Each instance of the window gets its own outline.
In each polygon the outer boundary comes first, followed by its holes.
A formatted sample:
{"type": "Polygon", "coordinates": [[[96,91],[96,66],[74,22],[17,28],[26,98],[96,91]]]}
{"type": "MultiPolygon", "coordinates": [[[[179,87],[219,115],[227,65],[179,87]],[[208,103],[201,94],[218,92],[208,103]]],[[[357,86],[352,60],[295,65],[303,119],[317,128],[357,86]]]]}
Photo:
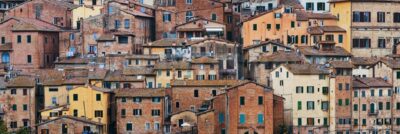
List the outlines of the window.
{"type": "Polygon", "coordinates": [[[17,127],[17,122],[16,121],[12,121],[11,123],[10,121],[10,128],[17,128],[18,126],[17,127]]]}
{"type": "Polygon", "coordinates": [[[118,43],[123,44],[127,44],[128,42],[128,36],[118,36],[118,43]]]}
{"type": "Polygon", "coordinates": [[[240,105],[245,105],[245,98],[246,97],[242,96],[240,98],[240,105]]]}
{"type": "Polygon", "coordinates": [[[73,101],[78,101],[78,94],[73,94],[73,101]]]}
{"type": "Polygon", "coordinates": [[[317,5],[317,10],[320,11],[324,11],[325,9],[325,3],[323,2],[318,2],[317,5]]]}
{"type": "Polygon", "coordinates": [[[121,117],[125,117],[126,115],[126,109],[121,109],[121,117]]]}
{"type": "Polygon", "coordinates": [[[101,110],[95,110],[95,118],[98,117],[103,117],[103,111],[101,110]]]}
{"type": "Polygon", "coordinates": [[[320,80],[324,80],[325,79],[325,75],[321,74],[320,73],[319,78],[320,80]]]}
{"type": "Polygon", "coordinates": [[[314,3],[312,2],[307,2],[306,5],[306,10],[313,11],[314,9],[314,3]]]}
{"type": "Polygon", "coordinates": [[[379,102],[378,104],[378,108],[379,110],[383,110],[383,102],[379,102]]]}
{"type": "Polygon", "coordinates": [[[256,31],[257,31],[257,24],[253,24],[253,30],[256,31]]]}
{"type": "Polygon", "coordinates": [[[58,92],[58,88],[49,88],[49,92],[58,92]]]}
{"type": "Polygon", "coordinates": [[[342,99],[338,99],[338,105],[341,106],[342,106],[342,99]]]}
{"type": "MultiPolygon", "coordinates": [[[[275,73],[276,78],[279,78],[279,72],[278,71],[276,72],[275,73]]],[[[399,72],[400,72],[400,71],[399,70],[399,72]]],[[[400,75],[399,74],[399,76],[400,76],[400,75]]]]}
{"type": "Polygon", "coordinates": [[[31,35],[27,35],[27,43],[31,43],[31,35]]]}
{"type": "Polygon", "coordinates": [[[386,39],[382,38],[379,38],[378,41],[378,48],[386,48],[386,39]]]}
{"type": "Polygon", "coordinates": [[[343,36],[344,35],[340,34],[338,36],[338,43],[343,43],[343,36]]]}
{"type": "Polygon", "coordinates": [[[300,110],[302,109],[302,103],[303,102],[299,101],[297,103],[297,109],[300,110]]]}
{"type": "Polygon", "coordinates": [[[264,118],[263,114],[259,114],[257,115],[258,121],[257,120],[258,124],[263,124],[264,122],[264,118]]]}
{"type": "Polygon", "coordinates": [[[390,110],[391,106],[391,103],[390,102],[386,102],[386,110],[390,110]]]}
{"type": "Polygon", "coordinates": [[[219,123],[223,123],[224,121],[224,113],[219,113],[218,116],[219,123]]]}
{"type": "Polygon", "coordinates": [[[186,4],[192,4],[192,0],[186,0],[186,4]]]}
{"type": "Polygon", "coordinates": [[[115,20],[114,23],[114,28],[117,29],[120,27],[120,21],[119,20],[115,20]]]}
{"type": "Polygon", "coordinates": [[[321,110],[326,111],[328,110],[329,106],[329,102],[327,101],[322,101],[321,110]]]}
{"type": "Polygon", "coordinates": [[[239,117],[239,122],[240,124],[244,124],[246,120],[245,114],[240,114],[239,117]]]}
{"type": "Polygon", "coordinates": [[[371,47],[370,43],[371,45],[371,40],[368,38],[363,39],[355,38],[353,40],[353,48],[369,48],[371,47]]]}
{"type": "Polygon", "coordinates": [[[307,93],[314,93],[314,86],[307,86],[307,93]]]}
{"type": "Polygon", "coordinates": [[[307,101],[307,110],[314,110],[314,101],[307,101]]]}
{"type": "Polygon", "coordinates": [[[258,103],[259,105],[263,105],[263,96],[258,96],[258,103]]]}
{"type": "Polygon", "coordinates": [[[27,63],[32,63],[32,56],[31,55],[27,55],[27,63]]]}
{"type": "Polygon", "coordinates": [[[27,89],[23,89],[23,95],[26,96],[28,91],[27,89]]]}
{"type": "Polygon", "coordinates": [[[358,97],[358,91],[354,91],[354,97],[358,97]]]}
{"type": "Polygon", "coordinates": [[[170,77],[168,76],[170,76],[170,71],[168,70],[166,70],[166,76],[170,77]]]}
{"type": "Polygon", "coordinates": [[[362,119],[362,125],[365,126],[366,126],[366,119],[362,119]]]}
{"type": "Polygon", "coordinates": [[[46,37],[44,37],[44,44],[47,44],[48,40],[48,38],[46,37]]]}
{"type": "Polygon", "coordinates": [[[280,24],[276,24],[276,29],[279,30],[280,28],[280,24]]]}
{"type": "Polygon", "coordinates": [[[377,22],[385,22],[385,12],[377,12],[377,22]]]}
{"type": "Polygon", "coordinates": [[[158,131],[160,128],[160,123],[156,122],[154,124],[154,130],[158,131]]]}
{"type": "Polygon", "coordinates": [[[302,124],[302,119],[300,118],[298,118],[297,122],[298,126],[301,126],[302,124]]]}
{"type": "Polygon", "coordinates": [[[307,125],[314,125],[314,118],[307,118],[307,125]]]}
{"type": "Polygon", "coordinates": [[[163,15],[163,22],[171,22],[171,13],[169,12],[164,12],[163,15]]]}
{"type": "Polygon", "coordinates": [[[211,18],[211,20],[216,21],[217,19],[217,15],[214,13],[212,13],[211,18]]]}
{"type": "Polygon", "coordinates": [[[350,105],[350,100],[349,99],[345,99],[345,104],[346,106],[350,105]]]}
{"type": "Polygon", "coordinates": [[[181,78],[182,76],[182,71],[179,70],[178,73],[178,78],[181,78]]]}
{"type": "Polygon", "coordinates": [[[373,89],[369,91],[371,91],[371,96],[374,96],[375,94],[374,90],[373,89]]]}
{"type": "Polygon", "coordinates": [[[92,5],[97,5],[97,0],[92,0],[92,5]]]}
{"type": "Polygon", "coordinates": [[[192,12],[191,11],[187,11],[186,14],[186,21],[189,21],[193,16],[192,12]]]}
{"type": "Polygon", "coordinates": [[[295,22],[293,21],[291,21],[291,28],[295,28],[295,22]]]}
{"type": "Polygon", "coordinates": [[[199,95],[198,90],[194,90],[194,97],[199,97],[199,95]]]}
{"type": "Polygon", "coordinates": [[[345,83],[345,88],[347,91],[350,90],[350,84],[349,83],[345,83]]]}
{"type": "Polygon", "coordinates": [[[27,104],[23,104],[23,111],[27,111],[28,109],[28,105],[27,104]]]}
{"type": "Polygon", "coordinates": [[[362,12],[354,11],[353,14],[353,22],[370,22],[370,16],[371,16],[370,12],[362,12]]]}
{"type": "Polygon", "coordinates": [[[271,28],[271,24],[267,24],[267,29],[270,30],[271,28]]]}
{"type": "Polygon", "coordinates": [[[78,117],[78,110],[76,109],[73,110],[73,115],[74,117],[78,117]]]}
{"type": "Polygon", "coordinates": [[[161,101],[160,97],[152,97],[152,102],[155,103],[159,103],[161,101]]]}
{"type": "Polygon", "coordinates": [[[17,90],[15,89],[11,89],[11,91],[10,91],[12,95],[13,95],[17,94],[17,90]]]}
{"type": "Polygon", "coordinates": [[[178,102],[175,103],[176,108],[179,108],[180,107],[180,103],[178,102]]]}
{"type": "Polygon", "coordinates": [[[301,38],[301,43],[303,44],[308,42],[308,36],[306,35],[302,35],[301,38]]]}
{"type": "Polygon", "coordinates": [[[366,111],[367,106],[365,105],[367,104],[362,104],[362,111],[366,111]]]}
{"type": "Polygon", "coordinates": [[[5,37],[1,37],[1,44],[5,44],[5,37]]]}
{"type": "Polygon", "coordinates": [[[230,24],[232,23],[233,19],[231,15],[227,15],[227,23],[230,24]]]}
{"type": "Polygon", "coordinates": [[[147,123],[146,121],[145,126],[145,130],[149,130],[150,128],[150,123],[147,123]]]}
{"type": "Polygon", "coordinates": [[[357,126],[358,124],[358,119],[354,119],[354,125],[357,126]]]}
{"type": "Polygon", "coordinates": [[[383,90],[381,89],[379,89],[379,96],[382,97],[383,95],[383,90]]]}
{"type": "Polygon", "coordinates": [[[354,104],[353,107],[353,111],[358,111],[358,104],[354,104]]]}
{"type": "Polygon", "coordinates": [[[134,116],[138,116],[142,115],[142,109],[133,109],[133,114],[134,116]]]}
{"type": "Polygon", "coordinates": [[[17,43],[21,43],[22,41],[21,35],[17,35],[17,43]]]}
{"type": "Polygon", "coordinates": [[[365,97],[366,95],[365,91],[360,92],[362,93],[362,97],[365,97]]]}
{"type": "Polygon", "coordinates": [[[129,29],[130,27],[130,20],[129,19],[125,19],[124,22],[124,27],[125,29],[129,29]]]}
{"type": "Polygon", "coordinates": [[[152,109],[151,114],[153,116],[160,116],[160,110],[158,109],[152,109]]]}
{"type": "Polygon", "coordinates": [[[399,12],[395,12],[394,14],[393,12],[393,22],[398,23],[400,23],[400,13],[399,12]]]}
{"type": "Polygon", "coordinates": [[[303,93],[303,87],[301,86],[297,86],[296,89],[296,93],[303,93]]]}
{"type": "Polygon", "coordinates": [[[101,94],[96,94],[96,101],[101,101],[101,94]]]}
{"type": "Polygon", "coordinates": [[[127,123],[126,126],[126,131],[132,131],[133,130],[132,123],[127,123]]]}

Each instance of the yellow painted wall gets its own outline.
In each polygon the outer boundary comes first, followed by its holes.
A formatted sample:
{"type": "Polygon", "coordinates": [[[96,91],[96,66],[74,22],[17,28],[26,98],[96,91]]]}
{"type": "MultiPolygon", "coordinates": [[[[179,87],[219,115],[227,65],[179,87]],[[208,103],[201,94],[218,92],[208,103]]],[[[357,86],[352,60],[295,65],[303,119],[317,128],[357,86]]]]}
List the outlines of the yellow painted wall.
{"type": "Polygon", "coordinates": [[[178,76],[178,70],[175,70],[174,74],[172,70],[169,70],[171,75],[167,76],[167,70],[161,70],[161,75],[160,75],[158,70],[155,70],[156,76],[156,87],[159,88],[163,88],[167,87],[167,83],[171,83],[171,81],[175,73],[175,79],[177,80],[181,80],[185,79],[185,78],[189,80],[193,80],[194,78],[193,74],[193,70],[179,70],[182,71],[182,76],[180,79],[178,76]],[[158,86],[159,83],[161,83],[161,87],[158,86]]]}
{"type": "Polygon", "coordinates": [[[351,18],[352,20],[351,2],[337,2],[339,3],[334,3],[330,4],[330,8],[331,12],[332,15],[339,16],[339,19],[337,23],[338,26],[346,30],[347,32],[347,33],[344,37],[343,48],[350,52],[351,52],[351,18]]]}
{"type": "MultiPolygon", "coordinates": [[[[65,107],[58,107],[60,108],[51,109],[44,111],[40,112],[42,120],[49,120],[57,118],[58,117],[50,117],[50,112],[58,112],[59,114],[59,110],[60,111],[65,107]]],[[[68,111],[64,111],[63,110],[62,115],[59,115],[57,116],[68,115],[68,111]]]]}
{"type": "MultiPolygon", "coordinates": [[[[77,20],[78,22],[79,18],[83,18],[83,19],[87,18],[91,16],[99,15],[100,13],[100,9],[104,7],[102,6],[93,6],[89,7],[81,6],[77,8],[72,11],[73,15],[72,20],[73,28],[77,28],[77,20]]],[[[82,22],[81,25],[82,27],[82,22]]]]}
{"type": "Polygon", "coordinates": [[[107,131],[107,127],[109,119],[108,114],[108,112],[110,95],[111,94],[102,92],[89,88],[91,87],[78,87],[69,91],[69,101],[70,99],[69,112],[68,112],[72,117],[75,109],[78,110],[78,117],[80,117],[84,116],[93,121],[98,122],[99,122],[99,119],[101,123],[105,124],[105,130],[103,131],[107,131]],[[103,112],[103,118],[95,118],[95,110],[102,110],[103,112]],[[96,101],[96,94],[100,94],[101,96],[101,101],[96,101]],[[78,100],[76,101],[73,100],[73,96],[74,94],[78,94],[78,100]]]}
{"type": "Polygon", "coordinates": [[[53,106],[55,106],[56,105],[52,104],[52,98],[55,97],[57,98],[57,104],[59,105],[63,105],[67,104],[67,100],[68,92],[65,85],[60,85],[62,86],[44,86],[44,96],[45,108],[53,106]],[[51,88],[58,88],[58,91],[56,92],[50,92],[49,89],[51,88]]]}

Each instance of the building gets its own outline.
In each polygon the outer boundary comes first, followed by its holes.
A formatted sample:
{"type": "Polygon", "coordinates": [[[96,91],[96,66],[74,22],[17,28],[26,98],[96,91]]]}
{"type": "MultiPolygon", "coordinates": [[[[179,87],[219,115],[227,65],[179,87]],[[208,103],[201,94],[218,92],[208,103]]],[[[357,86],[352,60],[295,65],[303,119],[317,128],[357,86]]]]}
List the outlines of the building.
{"type": "Polygon", "coordinates": [[[108,71],[103,80],[103,87],[109,89],[129,88],[144,88],[146,85],[145,81],[145,77],[137,76],[129,76],[124,74],[123,70],[112,70],[108,71]]]}
{"type": "Polygon", "coordinates": [[[37,124],[37,129],[38,127],[37,133],[43,134],[58,133],[91,133],[104,134],[103,128],[103,124],[98,122],[89,120],[85,118],[76,117],[72,116],[62,116],[42,123],[37,124]]]}
{"type": "Polygon", "coordinates": [[[103,132],[109,132],[111,115],[110,107],[111,97],[112,91],[109,89],[97,87],[89,85],[90,86],[86,86],[78,87],[73,89],[68,92],[69,98],[69,109],[68,114],[71,116],[77,117],[81,117],[86,119],[103,124],[103,132]]]}
{"type": "Polygon", "coordinates": [[[329,70],[323,66],[312,64],[288,64],[284,65],[281,65],[270,72],[272,86],[275,94],[284,98],[285,98],[284,108],[285,122],[286,125],[293,128],[293,133],[321,133],[328,132],[329,122],[330,122],[329,115],[329,91],[330,85],[329,74],[329,70]]]}
{"type": "Polygon", "coordinates": [[[139,78],[143,77],[143,78],[145,81],[145,88],[155,88],[156,86],[156,74],[154,73],[153,68],[145,67],[128,67],[130,68],[125,68],[123,71],[123,75],[127,76],[131,76],[139,78]]]}
{"type": "Polygon", "coordinates": [[[375,0],[370,1],[366,2],[367,1],[334,0],[330,1],[330,8],[332,15],[335,15],[338,19],[337,25],[346,30],[347,34],[345,35],[343,44],[343,48],[350,52],[355,56],[360,57],[365,57],[376,56],[381,57],[387,55],[393,54],[396,48],[396,44],[400,42],[400,38],[399,32],[397,32],[400,25],[400,15],[398,7],[400,3],[397,2],[399,1],[391,0],[383,2],[375,0]]]}
{"type": "Polygon", "coordinates": [[[238,2],[239,4],[237,8],[240,8],[240,15],[243,20],[257,14],[265,12],[273,9],[278,7],[280,1],[276,0],[248,0],[250,1],[246,1],[238,2]]]}
{"type": "Polygon", "coordinates": [[[25,0],[14,0],[12,1],[1,1],[0,4],[0,22],[3,21],[3,20],[5,16],[5,12],[10,9],[16,7],[14,6],[18,6],[20,4],[25,2],[25,0]]]}
{"type": "Polygon", "coordinates": [[[164,89],[119,89],[115,91],[116,115],[117,123],[116,121],[117,134],[136,133],[150,133],[154,134],[159,133],[169,132],[169,127],[164,128],[164,124],[165,118],[168,113],[167,108],[167,101],[169,101],[164,89]]]}
{"type": "Polygon", "coordinates": [[[35,126],[37,117],[36,113],[37,108],[36,107],[37,103],[36,98],[36,85],[35,81],[33,77],[25,76],[20,76],[13,78],[7,82],[6,89],[2,91],[0,96],[1,102],[1,106],[3,110],[4,116],[3,120],[5,123],[6,128],[7,126],[7,131],[11,132],[15,132],[22,128],[27,128],[31,131],[35,130],[34,126],[35,126]]]}
{"type": "Polygon", "coordinates": [[[275,107],[283,107],[283,98],[275,98],[272,89],[256,83],[252,82],[245,82],[226,89],[226,93],[221,94],[216,96],[213,100],[212,107],[214,109],[215,125],[215,129],[214,133],[219,133],[223,134],[230,133],[249,133],[270,134],[275,133],[276,128],[273,127],[281,125],[282,122],[275,122],[275,117],[282,117],[283,111],[275,112],[275,107]]]}
{"type": "Polygon", "coordinates": [[[224,89],[246,81],[234,80],[174,80],[171,85],[172,87],[171,95],[172,111],[174,113],[190,110],[196,113],[207,111],[210,105],[210,101],[216,96],[222,93],[224,93],[224,89]]]}
{"type": "Polygon", "coordinates": [[[103,5],[106,3],[102,1],[104,0],[73,0],[73,4],[78,5],[80,6],[78,7],[72,11],[72,28],[75,29],[80,29],[82,25],[82,19],[85,19],[89,17],[94,16],[101,14],[101,9],[105,7],[103,5]]]}
{"type": "Polygon", "coordinates": [[[196,80],[218,80],[219,78],[219,71],[218,60],[216,60],[210,57],[199,57],[201,58],[193,59],[192,58],[191,65],[193,69],[193,72],[196,80]]]}
{"type": "Polygon", "coordinates": [[[191,59],[191,55],[190,50],[188,44],[191,40],[181,39],[161,39],[156,41],[148,43],[142,46],[143,48],[143,53],[147,55],[159,55],[161,61],[166,60],[187,60],[191,59]]]}
{"type": "Polygon", "coordinates": [[[126,66],[131,67],[152,67],[160,60],[160,56],[155,54],[153,55],[149,55],[143,54],[141,55],[127,55],[125,56],[126,62],[129,64],[126,66]]]}
{"type": "Polygon", "coordinates": [[[331,14],[327,13],[322,13],[308,12],[303,9],[296,4],[290,5],[284,5],[272,10],[264,12],[249,18],[243,21],[241,27],[243,43],[243,46],[246,47],[251,45],[258,44],[263,41],[276,40],[284,44],[290,45],[307,45],[309,46],[318,44],[321,41],[326,41],[333,42],[339,46],[345,45],[344,38],[346,34],[345,30],[337,25],[337,17],[331,14]]]}
{"type": "Polygon", "coordinates": [[[299,64],[305,61],[294,52],[286,51],[278,51],[270,55],[268,54],[260,55],[257,60],[250,61],[250,68],[246,71],[250,72],[248,74],[248,78],[258,83],[266,86],[270,86],[271,78],[272,77],[270,74],[272,70],[278,67],[283,64],[299,64]]]}
{"type": "Polygon", "coordinates": [[[330,77],[330,83],[329,100],[330,104],[329,105],[330,109],[329,116],[330,121],[329,124],[329,132],[334,133],[352,133],[352,105],[353,81],[352,70],[354,66],[348,61],[332,61],[327,64],[329,64],[329,69],[332,75],[330,77]]]}
{"type": "Polygon", "coordinates": [[[343,48],[339,46],[337,46],[332,42],[321,42],[316,46],[298,46],[296,50],[296,51],[307,63],[314,64],[324,64],[329,62],[330,61],[350,61],[352,54],[343,48]]]}
{"type": "Polygon", "coordinates": [[[374,75],[372,71],[374,67],[374,66],[379,60],[379,58],[369,57],[352,57],[351,62],[353,64],[354,68],[352,72],[353,76],[358,77],[373,77],[373,75],[374,75]]]}
{"type": "Polygon", "coordinates": [[[162,61],[155,65],[154,70],[154,71],[156,74],[156,78],[157,88],[167,88],[171,87],[171,82],[174,80],[193,80],[194,78],[193,74],[193,70],[190,63],[189,62],[179,61],[162,61]]]}
{"type": "Polygon", "coordinates": [[[226,38],[226,27],[224,23],[219,22],[202,18],[194,18],[184,23],[177,25],[174,27],[176,31],[177,35],[177,38],[184,38],[188,39],[195,38],[201,38],[207,36],[207,37],[226,38]]]}
{"type": "Polygon", "coordinates": [[[37,19],[16,17],[12,17],[5,20],[0,23],[0,29],[4,29],[0,31],[1,41],[1,48],[0,50],[2,58],[1,57],[1,62],[6,64],[13,65],[15,70],[21,70],[27,72],[35,70],[42,68],[48,68],[52,66],[58,54],[59,32],[62,30],[57,26],[37,19]]]}
{"type": "Polygon", "coordinates": [[[156,35],[157,40],[164,38],[177,38],[177,32],[175,29],[176,26],[183,24],[193,19],[202,18],[208,20],[214,21],[220,23],[224,23],[224,3],[217,1],[211,1],[205,0],[195,1],[173,0],[161,0],[156,2],[157,8],[155,9],[156,35]]]}
{"type": "Polygon", "coordinates": [[[388,83],[382,78],[371,78],[365,77],[367,78],[355,78],[353,81],[353,86],[354,90],[353,97],[353,111],[352,115],[353,121],[353,128],[354,132],[365,133],[392,133],[393,129],[392,121],[393,120],[392,106],[394,106],[392,103],[392,85],[388,83]]]}

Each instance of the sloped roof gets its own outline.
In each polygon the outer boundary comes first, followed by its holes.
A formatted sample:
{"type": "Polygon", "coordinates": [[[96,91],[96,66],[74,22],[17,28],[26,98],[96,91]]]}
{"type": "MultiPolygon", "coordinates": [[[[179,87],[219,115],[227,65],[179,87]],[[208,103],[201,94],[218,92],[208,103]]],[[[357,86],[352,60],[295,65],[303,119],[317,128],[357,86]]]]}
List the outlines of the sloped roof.
{"type": "Polygon", "coordinates": [[[27,18],[15,17],[13,17],[9,19],[14,19],[18,21],[14,26],[13,25],[12,31],[41,31],[54,32],[58,32],[62,30],[62,29],[55,25],[42,21],[37,19],[27,18]]]}
{"type": "Polygon", "coordinates": [[[353,87],[356,88],[361,88],[378,87],[391,87],[393,86],[382,78],[376,77],[378,78],[364,77],[362,78],[357,78],[353,79],[353,87]]]}
{"type": "Polygon", "coordinates": [[[354,65],[371,65],[376,64],[379,60],[378,58],[370,57],[354,57],[351,59],[351,63],[354,65]]]}
{"type": "Polygon", "coordinates": [[[14,78],[13,78],[7,83],[7,87],[34,87],[35,85],[35,79],[33,77],[25,76],[18,76],[14,78]]]}
{"type": "Polygon", "coordinates": [[[97,38],[97,41],[114,41],[115,39],[113,34],[102,34],[102,36],[101,34],[99,38],[97,38]]]}
{"type": "Polygon", "coordinates": [[[223,87],[228,86],[228,87],[239,84],[245,82],[247,82],[247,80],[175,80],[171,82],[171,86],[174,87],[211,87],[223,87]]]}
{"type": "Polygon", "coordinates": [[[182,46],[182,43],[187,42],[187,39],[177,39],[163,38],[165,39],[161,39],[153,42],[148,43],[143,45],[143,47],[178,47],[182,46]]]}
{"type": "Polygon", "coordinates": [[[130,54],[132,55],[127,55],[126,54],[125,59],[151,59],[156,60],[160,59],[160,56],[157,54],[151,54],[153,55],[147,54],[139,54],[141,55],[137,54],[130,54]]]}
{"type": "Polygon", "coordinates": [[[313,27],[309,27],[307,28],[307,32],[310,34],[324,34],[326,32],[346,32],[346,30],[338,26],[317,26],[313,27]]]}
{"type": "Polygon", "coordinates": [[[204,56],[199,58],[193,59],[192,59],[191,63],[198,64],[215,64],[219,63],[219,61],[213,58],[204,56]]]}
{"type": "Polygon", "coordinates": [[[400,69],[400,61],[398,60],[391,59],[387,58],[381,58],[380,61],[385,64],[389,67],[393,69],[400,69]]]}
{"type": "Polygon", "coordinates": [[[322,13],[308,12],[304,10],[296,10],[292,11],[296,14],[296,20],[299,21],[306,21],[310,19],[337,19],[337,17],[329,13],[322,13]]]}
{"type": "Polygon", "coordinates": [[[287,49],[292,49],[292,48],[283,44],[277,42],[273,40],[269,40],[271,41],[263,41],[258,44],[253,44],[249,46],[244,47],[243,49],[249,49],[265,45],[269,44],[276,45],[282,47],[289,48],[287,49]]]}
{"type": "Polygon", "coordinates": [[[282,66],[284,66],[284,67],[294,74],[299,75],[312,75],[325,74],[329,74],[329,70],[322,65],[312,64],[287,64],[282,66]]]}
{"type": "Polygon", "coordinates": [[[129,75],[127,76],[132,75],[155,75],[154,71],[153,73],[153,68],[145,67],[128,67],[123,69],[123,74],[125,75],[129,75]]]}
{"type": "Polygon", "coordinates": [[[258,58],[255,62],[301,62],[302,60],[302,58],[296,54],[297,53],[290,51],[291,52],[279,51],[275,53],[274,53],[271,55],[263,55],[258,58]]]}
{"type": "Polygon", "coordinates": [[[45,122],[37,124],[36,126],[39,126],[53,122],[60,119],[67,118],[72,120],[76,120],[77,121],[91,124],[96,125],[102,126],[103,124],[98,122],[92,121],[82,117],[66,116],[65,114],[65,116],[61,116],[54,119],[49,120],[45,122]]]}
{"type": "Polygon", "coordinates": [[[135,10],[129,10],[124,9],[120,10],[122,11],[129,14],[136,16],[145,17],[149,18],[153,18],[154,16],[149,15],[139,11],[135,10]]]}
{"type": "Polygon", "coordinates": [[[166,89],[160,88],[146,88],[144,89],[118,89],[114,91],[116,97],[162,97],[166,95],[165,90],[166,89]]]}
{"type": "Polygon", "coordinates": [[[125,76],[121,70],[116,70],[114,71],[108,71],[104,79],[104,81],[110,81],[123,82],[127,82],[144,81],[144,78],[140,78],[140,80],[138,77],[130,76],[125,76]]]}
{"type": "Polygon", "coordinates": [[[58,58],[58,61],[55,61],[55,64],[86,64],[88,63],[88,59],[78,57],[68,58],[60,58],[62,57],[58,58]]]}
{"type": "Polygon", "coordinates": [[[352,63],[348,61],[333,61],[329,62],[332,67],[335,68],[353,68],[354,67],[352,63]]]}
{"type": "Polygon", "coordinates": [[[192,69],[190,64],[189,62],[179,61],[162,61],[155,64],[154,69],[163,70],[171,69],[173,68],[183,70],[190,70],[192,69]]]}
{"type": "Polygon", "coordinates": [[[104,79],[107,73],[107,70],[103,69],[97,69],[93,71],[89,71],[88,74],[88,79],[97,80],[99,80],[104,79]]]}
{"type": "Polygon", "coordinates": [[[301,54],[308,56],[352,56],[352,54],[343,48],[338,46],[336,46],[330,51],[323,51],[319,50],[312,46],[299,46],[297,47],[301,54]]]}

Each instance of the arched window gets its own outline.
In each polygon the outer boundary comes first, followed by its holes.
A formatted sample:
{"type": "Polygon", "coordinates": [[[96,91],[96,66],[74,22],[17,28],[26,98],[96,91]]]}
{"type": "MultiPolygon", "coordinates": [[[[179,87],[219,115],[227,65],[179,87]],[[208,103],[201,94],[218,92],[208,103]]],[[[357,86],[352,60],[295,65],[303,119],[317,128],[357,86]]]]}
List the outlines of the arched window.
{"type": "Polygon", "coordinates": [[[2,61],[1,59],[2,63],[9,63],[10,61],[10,56],[8,52],[3,52],[5,53],[2,53],[1,57],[2,61]]]}
{"type": "Polygon", "coordinates": [[[189,21],[192,17],[193,19],[193,15],[191,11],[187,11],[186,14],[186,21],[189,21]]]}

